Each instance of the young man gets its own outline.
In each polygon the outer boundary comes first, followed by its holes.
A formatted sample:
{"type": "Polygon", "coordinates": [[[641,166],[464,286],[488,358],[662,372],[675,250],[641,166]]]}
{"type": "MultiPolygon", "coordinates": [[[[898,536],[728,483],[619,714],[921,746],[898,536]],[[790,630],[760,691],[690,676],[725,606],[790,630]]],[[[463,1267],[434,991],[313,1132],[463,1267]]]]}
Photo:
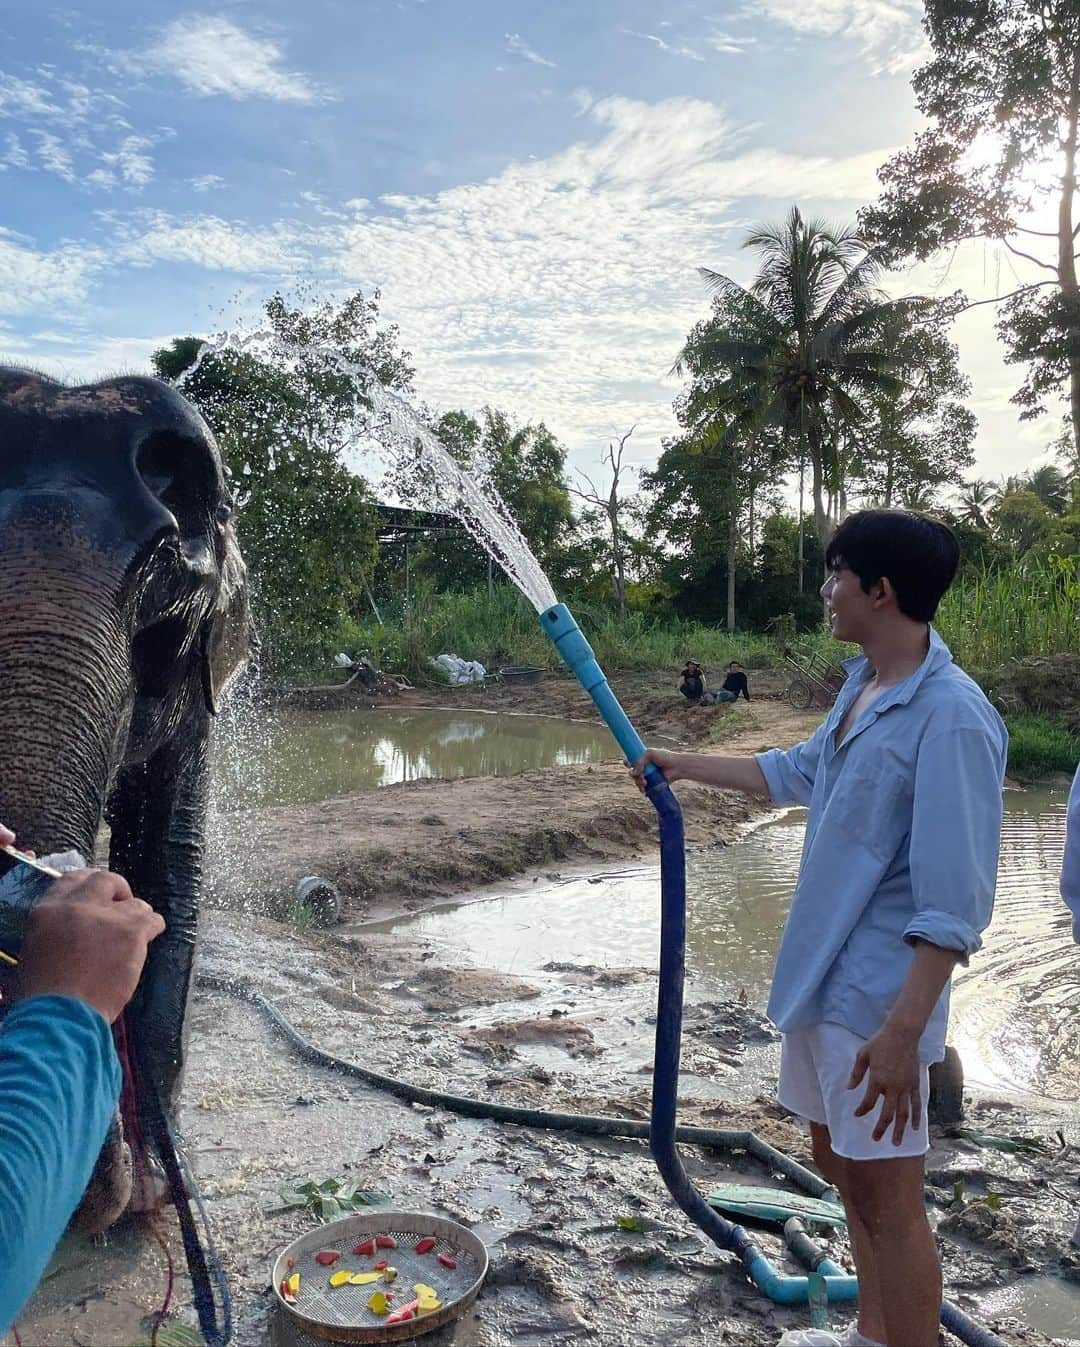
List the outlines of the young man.
{"type": "Polygon", "coordinates": [[[843,522],[827,549],[828,578],[822,588],[835,638],[860,644],[864,655],[847,661],[848,679],[824,724],[802,744],[744,759],[650,751],[634,769],[640,785],[644,764],[652,760],[670,781],[682,778],[810,806],[800,875],[776,962],[769,1013],[784,1035],[778,1095],[785,1107],[809,1120],[816,1163],[843,1196],[860,1288],[858,1319],[837,1343],[936,1347],[942,1288],[936,1249],[926,1217],[923,1194],[928,1066],[944,1056],[950,975],[976,949],[993,910],[1007,737],[1002,721],[976,685],[958,669],[930,622],[957,569],[958,544],[945,526],[911,513],[864,510],[843,522]]]}
{"type": "Polygon", "coordinates": [[[736,661],[730,661],[728,668],[728,672],[721,690],[716,695],[716,701],[736,701],[741,694],[749,702],[749,695],[747,677],[740,664],[736,661]]]}

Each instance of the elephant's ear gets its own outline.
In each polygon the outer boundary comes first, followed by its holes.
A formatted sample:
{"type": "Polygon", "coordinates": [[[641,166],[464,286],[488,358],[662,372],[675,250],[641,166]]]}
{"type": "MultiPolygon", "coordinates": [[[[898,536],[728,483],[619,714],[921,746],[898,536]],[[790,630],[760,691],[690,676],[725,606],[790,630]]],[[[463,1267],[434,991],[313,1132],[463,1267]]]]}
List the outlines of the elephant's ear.
{"type": "Polygon", "coordinates": [[[203,624],[200,643],[202,683],[206,708],[212,716],[217,714],[224,696],[231,684],[246,666],[253,642],[253,626],[250,612],[245,568],[232,539],[227,550],[218,602],[203,624]]]}

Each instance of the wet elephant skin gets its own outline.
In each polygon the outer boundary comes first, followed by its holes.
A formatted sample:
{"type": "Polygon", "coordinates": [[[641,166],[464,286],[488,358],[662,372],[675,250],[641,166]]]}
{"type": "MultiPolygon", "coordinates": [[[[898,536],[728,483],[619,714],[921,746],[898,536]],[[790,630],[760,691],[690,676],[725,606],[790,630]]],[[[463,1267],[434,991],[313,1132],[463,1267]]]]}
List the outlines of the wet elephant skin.
{"type": "MultiPolygon", "coordinates": [[[[152,378],[118,378],[83,387],[67,387],[31,372],[0,367],[0,682],[4,733],[0,734],[0,818],[16,831],[21,845],[46,853],[73,848],[91,857],[102,821],[111,825],[110,864],[166,918],[166,933],[155,942],[127,1018],[160,1094],[171,1107],[183,1067],[185,1018],[194,952],[203,845],[209,727],[222,692],[246,660],[250,631],[246,578],[231,520],[231,503],[218,448],[206,423],[176,390],[152,378]]],[[[122,1177],[97,1174],[82,1213],[84,1229],[106,1225],[124,1200],[122,1177]]],[[[98,1167],[108,1172],[122,1157],[115,1153],[98,1167]]]]}

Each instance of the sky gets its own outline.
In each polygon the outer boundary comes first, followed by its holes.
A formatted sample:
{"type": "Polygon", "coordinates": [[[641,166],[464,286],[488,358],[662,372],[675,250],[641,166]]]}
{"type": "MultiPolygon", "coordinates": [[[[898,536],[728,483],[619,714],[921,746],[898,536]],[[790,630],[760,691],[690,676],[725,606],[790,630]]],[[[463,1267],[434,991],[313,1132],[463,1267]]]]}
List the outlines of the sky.
{"type": "MultiPolygon", "coordinates": [[[[435,410],[497,406],[519,421],[544,421],[568,448],[570,464],[597,477],[604,446],[633,426],[626,459],[648,467],[676,427],[671,406],[680,384],[668,373],[692,324],[709,310],[700,265],[750,279],[754,259],[740,245],[749,223],[779,220],[796,201],[805,213],[847,223],[875,193],[877,167],[920,128],[908,79],[922,52],[921,5],[908,0],[365,0],[228,0],[190,7],[150,0],[52,8],[39,0],[4,0],[0,17],[0,359],[75,380],[148,367],[149,353],[174,337],[248,323],[277,288],[294,297],[380,290],[383,320],[397,324],[416,369],[416,397],[435,410]]],[[[997,478],[1044,460],[1060,419],[1021,423],[1009,402],[1021,373],[1002,364],[989,305],[965,314],[955,329],[979,421],[975,475],[997,478]]],[[[895,278],[897,293],[950,293],[961,285],[976,299],[1013,289],[1016,260],[982,244],[895,278]]]]}

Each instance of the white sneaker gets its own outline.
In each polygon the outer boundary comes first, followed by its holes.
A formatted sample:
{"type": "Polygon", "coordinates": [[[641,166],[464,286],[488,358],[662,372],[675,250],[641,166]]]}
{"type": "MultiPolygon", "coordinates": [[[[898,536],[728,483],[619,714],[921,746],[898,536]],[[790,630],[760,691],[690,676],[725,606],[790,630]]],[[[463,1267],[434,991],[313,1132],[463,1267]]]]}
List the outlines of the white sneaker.
{"type": "Polygon", "coordinates": [[[858,1331],[857,1322],[853,1321],[847,1328],[839,1332],[811,1328],[787,1331],[780,1340],[777,1347],[885,1347],[885,1345],[863,1335],[858,1331]]]}
{"type": "Polygon", "coordinates": [[[886,1345],[864,1335],[858,1330],[857,1321],[852,1321],[840,1336],[839,1341],[842,1347],[886,1347],[886,1345]]]}

